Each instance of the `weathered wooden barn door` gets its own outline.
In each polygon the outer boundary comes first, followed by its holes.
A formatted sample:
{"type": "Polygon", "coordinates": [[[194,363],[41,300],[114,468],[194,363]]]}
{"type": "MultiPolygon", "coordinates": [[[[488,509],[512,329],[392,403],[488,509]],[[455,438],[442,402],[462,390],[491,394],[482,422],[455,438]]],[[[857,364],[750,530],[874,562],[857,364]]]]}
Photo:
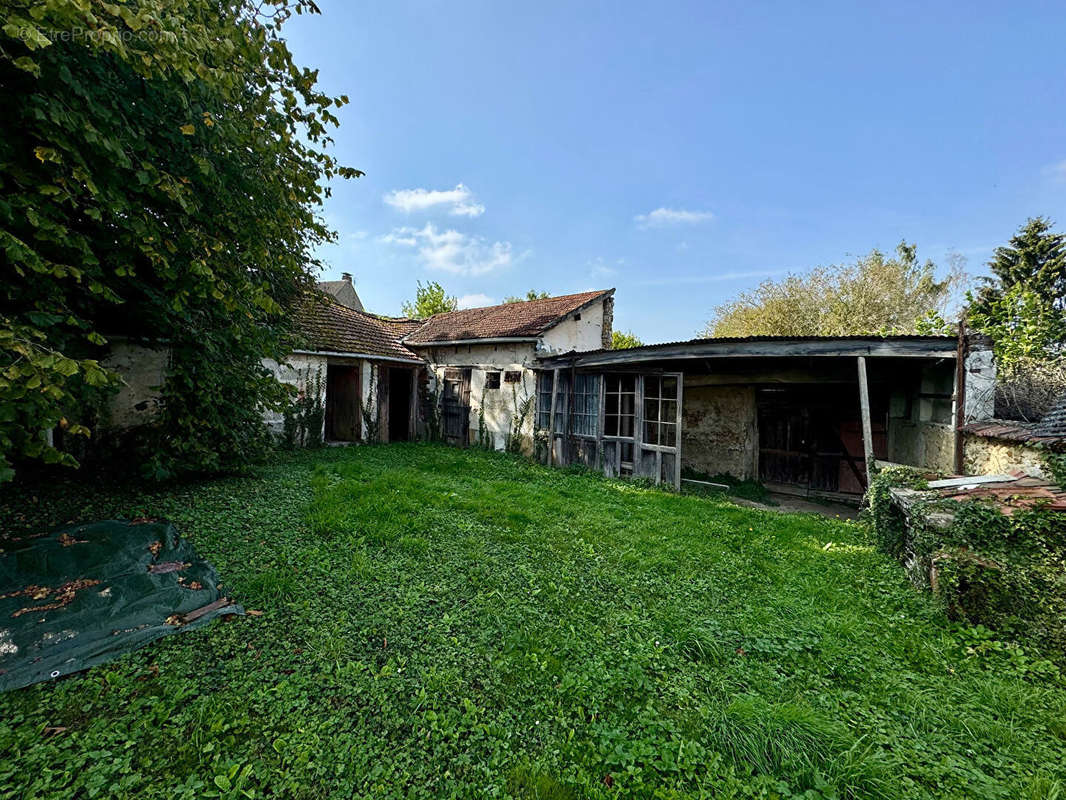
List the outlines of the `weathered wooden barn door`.
{"type": "Polygon", "coordinates": [[[470,394],[471,369],[447,368],[444,376],[442,402],[442,425],[445,438],[449,443],[465,446],[469,443],[470,394]]]}
{"type": "Polygon", "coordinates": [[[351,365],[328,364],[326,374],[325,422],[326,439],[332,441],[357,441],[360,437],[361,382],[360,367],[351,365]]]}

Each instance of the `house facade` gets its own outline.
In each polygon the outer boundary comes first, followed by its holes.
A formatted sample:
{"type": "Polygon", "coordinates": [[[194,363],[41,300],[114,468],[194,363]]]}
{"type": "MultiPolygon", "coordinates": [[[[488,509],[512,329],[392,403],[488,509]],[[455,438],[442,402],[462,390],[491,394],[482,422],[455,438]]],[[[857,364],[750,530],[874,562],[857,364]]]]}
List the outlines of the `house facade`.
{"type": "MultiPolygon", "coordinates": [[[[306,343],[284,363],[264,362],[280,381],[296,386],[300,392],[316,392],[324,407],[323,437],[327,441],[402,441],[425,435],[431,429],[451,443],[503,449],[510,445],[525,452],[533,451],[533,399],[536,388],[535,370],[540,357],[567,352],[600,349],[610,343],[613,308],[613,289],[438,314],[426,320],[384,317],[365,312],[349,279],[321,284],[322,294],[308,300],[297,312],[298,327],[306,343]]],[[[283,415],[269,412],[265,421],[276,434],[282,431],[283,415]]]]}
{"type": "Polygon", "coordinates": [[[610,345],[613,314],[613,289],[437,314],[403,338],[403,345],[423,357],[428,369],[428,415],[438,414],[443,438],[458,445],[477,444],[495,449],[515,448],[529,453],[533,446],[536,371],[541,357],[577,351],[596,350],[610,345]]]}

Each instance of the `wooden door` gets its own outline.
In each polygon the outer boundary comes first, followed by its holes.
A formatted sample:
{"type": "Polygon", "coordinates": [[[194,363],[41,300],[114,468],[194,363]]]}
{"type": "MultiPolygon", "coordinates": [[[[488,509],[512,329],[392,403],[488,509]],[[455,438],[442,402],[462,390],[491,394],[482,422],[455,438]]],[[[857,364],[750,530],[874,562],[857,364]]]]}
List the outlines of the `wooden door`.
{"type": "Polygon", "coordinates": [[[325,415],[326,439],[334,441],[358,441],[360,437],[361,405],[361,392],[360,369],[356,366],[329,364],[327,368],[325,415]]]}
{"type": "Polygon", "coordinates": [[[469,442],[470,390],[471,369],[450,369],[445,369],[442,400],[442,423],[445,439],[450,443],[466,446],[469,442]]]}

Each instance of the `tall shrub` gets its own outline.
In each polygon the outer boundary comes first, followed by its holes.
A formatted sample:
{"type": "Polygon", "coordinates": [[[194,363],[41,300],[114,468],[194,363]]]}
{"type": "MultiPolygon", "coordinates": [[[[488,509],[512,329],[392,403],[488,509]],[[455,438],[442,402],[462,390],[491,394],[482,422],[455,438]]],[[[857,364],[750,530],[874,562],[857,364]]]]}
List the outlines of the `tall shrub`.
{"type": "Polygon", "coordinates": [[[13,464],[22,459],[74,461],[41,435],[65,419],[73,432],[89,433],[81,411],[92,389],[117,379],[99,365],[112,335],[128,335],[167,343],[173,358],[163,390],[162,415],[150,433],[150,468],[155,474],[228,468],[254,455],[265,444],[260,411],[283,403],[281,386],[260,365],[264,356],[280,360],[293,347],[288,307],[313,284],[314,248],[332,236],[317,213],[332,178],[362,174],[339,164],[326,151],[335,110],[347,101],[315,90],[317,72],[296,65],[280,33],[291,14],[318,10],[310,0],[274,0],[265,4],[232,0],[136,0],[113,4],[43,0],[9,0],[0,12],[0,90],[5,98],[0,123],[0,241],[6,269],[0,300],[0,479],[11,478],[13,464]]]}

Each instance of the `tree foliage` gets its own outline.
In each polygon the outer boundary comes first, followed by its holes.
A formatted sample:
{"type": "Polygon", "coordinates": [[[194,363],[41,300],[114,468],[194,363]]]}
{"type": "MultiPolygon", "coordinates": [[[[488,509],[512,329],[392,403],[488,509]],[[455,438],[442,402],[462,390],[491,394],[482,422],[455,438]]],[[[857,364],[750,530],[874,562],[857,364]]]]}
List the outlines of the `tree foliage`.
{"type": "Polygon", "coordinates": [[[992,275],[982,279],[983,285],[969,296],[968,318],[971,327],[991,337],[997,362],[997,416],[1029,420],[1040,419],[1066,391],[1066,235],[1054,232],[1052,222],[1044,217],[1028,219],[1006,246],[997,248],[988,266],[992,275]]]}
{"type": "Polygon", "coordinates": [[[510,303],[525,302],[535,300],[548,298],[551,295],[546,291],[538,291],[530,288],[524,296],[509,296],[505,297],[504,302],[505,304],[510,303]]]}
{"type": "Polygon", "coordinates": [[[314,247],[332,237],[317,213],[331,178],[362,174],[339,164],[326,152],[335,109],[347,102],[316,91],[317,72],[297,67],[280,34],[291,14],[317,10],[306,0],[277,0],[264,4],[202,0],[137,0],[125,3],[8,0],[0,17],[0,84],[6,103],[0,122],[0,242],[8,276],[0,293],[0,461],[8,478],[13,461],[28,457],[72,463],[73,457],[45,443],[41,433],[68,419],[68,432],[89,433],[91,391],[116,382],[117,376],[99,365],[113,336],[167,343],[172,355],[151,447],[154,472],[229,468],[247,459],[262,441],[261,406],[279,404],[282,388],[261,366],[262,357],[284,358],[293,344],[287,307],[313,285],[314,247]]]}
{"type": "Polygon", "coordinates": [[[403,314],[408,317],[418,319],[424,319],[439,313],[454,311],[458,308],[458,302],[455,296],[448,295],[440,283],[435,281],[424,283],[417,281],[416,295],[414,301],[405,301],[402,305],[403,314]]]}
{"type": "Polygon", "coordinates": [[[938,281],[935,266],[931,261],[919,263],[915,246],[902,241],[894,256],[887,256],[876,249],[852,263],[820,267],[804,274],[790,274],[781,281],[768,280],[732,301],[717,307],[704,332],[706,336],[733,337],[764,335],[800,336],[809,335],[841,336],[845,335],[931,332],[944,327],[944,315],[955,291],[961,287],[964,277],[959,264],[953,263],[946,276],[938,281]]]}
{"type": "Polygon", "coordinates": [[[642,346],[644,343],[635,335],[631,331],[612,330],[611,349],[627,349],[642,346]]]}
{"type": "Polygon", "coordinates": [[[1009,371],[1020,362],[1063,358],[1066,339],[1066,235],[1054,232],[1050,220],[1038,217],[1027,220],[1006,246],[998,247],[988,266],[993,276],[982,278],[983,286],[969,296],[969,320],[972,327],[991,336],[1000,368],[1009,371]]]}

